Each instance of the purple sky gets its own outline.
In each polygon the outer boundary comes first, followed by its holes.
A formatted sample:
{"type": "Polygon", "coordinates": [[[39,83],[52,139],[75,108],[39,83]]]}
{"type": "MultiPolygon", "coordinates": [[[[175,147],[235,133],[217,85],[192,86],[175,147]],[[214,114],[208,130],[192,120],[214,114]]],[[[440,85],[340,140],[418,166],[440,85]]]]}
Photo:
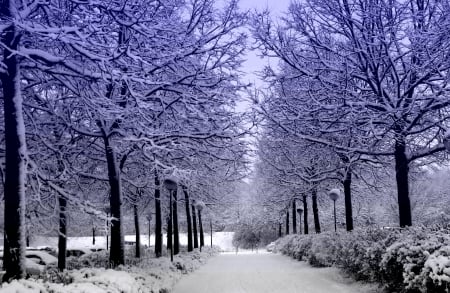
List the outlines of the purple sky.
{"type": "MultiPolygon", "coordinates": [[[[291,0],[241,0],[239,5],[242,10],[248,10],[246,9],[262,11],[267,7],[274,18],[283,14],[287,9],[291,0]]],[[[268,61],[260,58],[256,55],[256,52],[249,52],[247,57],[247,61],[244,63],[243,70],[248,73],[246,78],[248,82],[254,83],[258,84],[258,78],[255,74],[259,71],[261,71],[268,61]]]]}

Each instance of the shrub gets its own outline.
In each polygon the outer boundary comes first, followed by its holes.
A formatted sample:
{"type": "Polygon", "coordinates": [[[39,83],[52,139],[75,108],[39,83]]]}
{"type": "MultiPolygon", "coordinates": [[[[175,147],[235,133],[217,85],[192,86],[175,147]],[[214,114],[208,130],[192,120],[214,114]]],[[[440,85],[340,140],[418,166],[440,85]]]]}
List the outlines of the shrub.
{"type": "Polygon", "coordinates": [[[425,281],[422,288],[426,290],[426,292],[450,292],[450,246],[446,245],[441,247],[441,248],[430,255],[424,265],[421,275],[425,281]]]}
{"type": "Polygon", "coordinates": [[[306,260],[313,266],[319,267],[330,266],[337,266],[358,280],[374,281],[383,283],[389,292],[406,292],[410,293],[423,292],[450,293],[450,240],[449,229],[440,227],[432,228],[417,227],[406,229],[379,229],[357,230],[350,232],[337,234],[332,232],[310,235],[290,235],[280,239],[275,242],[274,252],[280,252],[299,260],[306,260]]]}

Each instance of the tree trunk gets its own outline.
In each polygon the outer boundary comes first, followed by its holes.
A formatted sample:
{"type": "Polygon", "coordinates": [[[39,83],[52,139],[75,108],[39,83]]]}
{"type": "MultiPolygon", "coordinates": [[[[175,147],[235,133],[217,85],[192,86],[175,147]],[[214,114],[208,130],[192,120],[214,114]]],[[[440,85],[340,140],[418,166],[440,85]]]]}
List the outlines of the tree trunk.
{"type": "Polygon", "coordinates": [[[304,234],[309,234],[308,219],[308,209],[307,196],[305,195],[303,195],[303,211],[304,229],[304,234]]]}
{"type": "Polygon", "coordinates": [[[111,228],[110,258],[110,266],[113,268],[124,264],[124,244],[122,223],[123,225],[122,216],[122,195],[120,174],[118,170],[115,153],[110,143],[110,138],[105,134],[103,137],[105,148],[108,170],[108,177],[111,190],[110,195],[111,228]]]}
{"type": "Polygon", "coordinates": [[[289,235],[289,209],[287,209],[286,214],[286,235],[289,235]]]}
{"type": "Polygon", "coordinates": [[[173,230],[173,205],[172,200],[173,196],[172,195],[172,191],[169,191],[170,200],[169,201],[169,215],[167,219],[167,251],[171,251],[170,252],[172,256],[173,250],[173,244],[172,240],[173,230]]]}
{"type": "Polygon", "coordinates": [[[352,206],[351,189],[352,173],[350,169],[349,168],[346,172],[345,178],[343,182],[344,190],[345,205],[346,221],[346,227],[347,231],[352,231],[353,229],[353,225],[352,206]]]}
{"type": "Polygon", "coordinates": [[[278,238],[281,238],[282,236],[282,224],[280,221],[278,228],[278,238]]]}
{"type": "Polygon", "coordinates": [[[106,241],[106,250],[109,250],[109,224],[107,220],[107,226],[106,241]]]}
{"type": "Polygon", "coordinates": [[[26,277],[25,276],[25,190],[26,170],[24,160],[26,157],[26,148],[25,129],[22,108],[22,98],[20,84],[20,69],[19,65],[18,54],[14,53],[17,49],[20,37],[12,20],[17,18],[16,1],[0,0],[0,17],[4,25],[3,32],[0,36],[0,42],[4,45],[3,50],[2,70],[0,70],[0,77],[3,91],[5,144],[5,172],[4,195],[4,226],[5,232],[3,261],[6,272],[3,278],[4,281],[26,277]]]}
{"type": "Polygon", "coordinates": [[[106,222],[106,250],[110,249],[109,248],[109,237],[110,229],[109,220],[110,214],[108,211],[106,214],[107,217],[106,222]]]}
{"type": "Polygon", "coordinates": [[[160,188],[160,183],[157,171],[155,168],[154,181],[155,179],[155,233],[155,253],[156,257],[160,257],[162,254],[162,247],[163,243],[162,234],[162,220],[161,209],[160,188]]]}
{"type": "Polygon", "coordinates": [[[192,204],[192,208],[193,226],[193,232],[194,248],[199,248],[198,239],[197,226],[196,211],[195,206],[196,205],[192,204]]]}
{"type": "Polygon", "coordinates": [[[198,214],[199,222],[200,238],[200,247],[203,247],[204,245],[204,235],[202,222],[201,213],[199,210],[198,214]]]}
{"type": "Polygon", "coordinates": [[[151,245],[151,213],[148,218],[148,247],[152,246],[151,245]]]}
{"type": "Polygon", "coordinates": [[[395,143],[395,160],[396,176],[398,195],[398,201],[399,215],[400,227],[411,226],[412,222],[411,208],[409,196],[409,188],[408,175],[409,171],[408,162],[406,154],[405,141],[403,137],[398,137],[395,143]]]}
{"type": "Polygon", "coordinates": [[[96,237],[95,233],[96,229],[94,226],[92,229],[92,237],[93,235],[92,241],[92,245],[95,245],[96,241],[96,240],[95,236],[96,237]]]}
{"type": "Polygon", "coordinates": [[[297,234],[297,225],[296,212],[297,214],[296,209],[296,201],[297,200],[293,199],[292,206],[292,220],[293,234],[297,234]]]}
{"type": "Polygon", "coordinates": [[[66,253],[67,243],[66,224],[67,226],[66,217],[66,212],[67,202],[66,198],[65,198],[61,196],[58,197],[59,207],[59,226],[58,249],[58,267],[59,271],[63,271],[66,267],[66,253]]]}
{"type": "Polygon", "coordinates": [[[190,210],[190,202],[189,195],[188,191],[186,187],[183,187],[183,191],[185,196],[185,203],[186,215],[187,227],[188,247],[188,252],[189,252],[193,251],[193,247],[192,230],[192,226],[190,210]]]}
{"type": "Polygon", "coordinates": [[[174,242],[174,255],[177,255],[179,252],[179,232],[178,213],[178,205],[177,190],[174,190],[173,193],[173,222],[174,242]]]}
{"type": "Polygon", "coordinates": [[[140,237],[139,216],[138,212],[138,208],[137,204],[134,204],[133,207],[134,216],[135,234],[135,241],[136,239],[135,246],[136,244],[135,251],[135,256],[136,258],[140,258],[140,248],[141,244],[140,237]]]}
{"type": "Polygon", "coordinates": [[[321,230],[319,218],[318,208],[317,199],[317,189],[315,186],[312,192],[312,205],[315,228],[315,232],[320,234],[321,230]]]}

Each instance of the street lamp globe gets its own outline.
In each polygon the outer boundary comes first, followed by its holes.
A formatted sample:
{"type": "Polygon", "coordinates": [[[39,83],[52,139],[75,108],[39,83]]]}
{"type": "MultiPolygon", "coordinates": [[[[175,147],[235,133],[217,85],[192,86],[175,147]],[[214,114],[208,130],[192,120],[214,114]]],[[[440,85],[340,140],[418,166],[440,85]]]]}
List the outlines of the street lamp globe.
{"type": "Polygon", "coordinates": [[[169,177],[165,179],[163,183],[166,189],[170,190],[168,191],[173,191],[177,190],[177,183],[176,179],[172,177],[169,177]]]}
{"type": "Polygon", "coordinates": [[[328,194],[329,198],[334,201],[335,201],[339,198],[340,194],[340,190],[336,188],[337,189],[331,189],[328,194]]]}
{"type": "Polygon", "coordinates": [[[196,200],[195,204],[198,211],[201,212],[205,207],[205,206],[204,202],[200,200],[196,200]]]}
{"type": "Polygon", "coordinates": [[[297,208],[297,213],[301,216],[303,212],[303,209],[301,208],[297,208]]]}

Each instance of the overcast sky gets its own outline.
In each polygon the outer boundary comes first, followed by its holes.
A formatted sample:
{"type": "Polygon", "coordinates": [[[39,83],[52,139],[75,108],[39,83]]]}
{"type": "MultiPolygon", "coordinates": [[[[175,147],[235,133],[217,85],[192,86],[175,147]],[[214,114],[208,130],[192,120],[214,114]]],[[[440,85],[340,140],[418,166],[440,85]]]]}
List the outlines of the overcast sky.
{"type": "MultiPolygon", "coordinates": [[[[281,16],[287,9],[291,0],[240,0],[239,7],[243,10],[255,10],[261,11],[268,8],[271,13],[273,17],[281,16]]],[[[248,82],[254,83],[258,84],[258,78],[256,75],[257,72],[262,70],[267,63],[267,61],[262,59],[257,56],[256,52],[249,52],[247,57],[247,61],[244,63],[243,70],[248,73],[246,78],[248,82]]]]}

